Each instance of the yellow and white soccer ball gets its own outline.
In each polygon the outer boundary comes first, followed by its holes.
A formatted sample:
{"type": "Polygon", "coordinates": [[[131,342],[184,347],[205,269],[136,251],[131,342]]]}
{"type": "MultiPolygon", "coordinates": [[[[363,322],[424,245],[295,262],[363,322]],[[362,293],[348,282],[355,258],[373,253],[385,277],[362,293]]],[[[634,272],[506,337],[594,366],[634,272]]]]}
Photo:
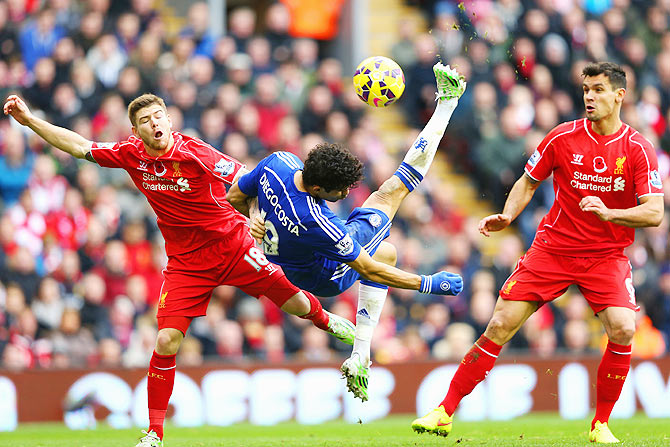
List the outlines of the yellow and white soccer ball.
{"type": "Polygon", "coordinates": [[[382,56],[372,56],[362,61],[358,66],[354,74],[353,81],[356,93],[362,101],[371,106],[376,107],[385,107],[390,105],[399,99],[405,88],[405,79],[401,68],[396,62],[389,58],[382,56]]]}

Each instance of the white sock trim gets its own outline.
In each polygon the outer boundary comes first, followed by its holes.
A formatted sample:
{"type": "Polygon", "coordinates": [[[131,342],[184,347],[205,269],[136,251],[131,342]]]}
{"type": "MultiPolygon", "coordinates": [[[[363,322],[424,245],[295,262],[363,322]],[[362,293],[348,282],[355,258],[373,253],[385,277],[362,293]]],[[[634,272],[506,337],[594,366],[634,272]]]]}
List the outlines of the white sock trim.
{"type": "Polygon", "coordinates": [[[477,342],[476,342],[473,344],[483,352],[488,355],[494,358],[498,358],[498,355],[495,355],[487,351],[477,344],[477,342]]]}

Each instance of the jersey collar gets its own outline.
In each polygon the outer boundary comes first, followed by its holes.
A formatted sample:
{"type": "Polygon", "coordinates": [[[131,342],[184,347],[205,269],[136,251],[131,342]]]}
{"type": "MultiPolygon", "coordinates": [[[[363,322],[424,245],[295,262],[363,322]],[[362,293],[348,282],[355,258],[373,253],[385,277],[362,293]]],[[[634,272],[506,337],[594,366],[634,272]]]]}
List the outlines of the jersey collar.
{"type": "Polygon", "coordinates": [[[595,132],[592,128],[592,122],[584,117],[584,125],[586,132],[591,139],[598,144],[606,146],[618,140],[624,136],[630,128],[627,124],[623,123],[621,127],[615,133],[608,135],[600,135],[595,132]]]}

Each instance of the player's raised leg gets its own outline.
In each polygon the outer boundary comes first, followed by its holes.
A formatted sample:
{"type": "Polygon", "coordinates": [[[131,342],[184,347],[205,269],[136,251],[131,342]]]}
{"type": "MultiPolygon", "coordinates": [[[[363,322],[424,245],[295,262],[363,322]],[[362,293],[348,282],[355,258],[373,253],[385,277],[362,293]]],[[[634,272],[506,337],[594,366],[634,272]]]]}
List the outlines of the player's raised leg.
{"type": "Polygon", "coordinates": [[[620,395],[630,367],[632,348],[631,342],[635,331],[635,313],[632,309],[621,307],[608,307],[597,314],[604,326],[608,335],[608,343],[597,372],[596,397],[596,412],[591,424],[591,430],[589,436],[590,441],[596,443],[616,443],[620,442],[611,432],[608,425],[609,418],[613,408],[620,395]]]}
{"type": "Polygon", "coordinates": [[[433,68],[436,77],[437,89],[437,103],[434,113],[408,151],[403,161],[394,175],[383,183],[378,190],[371,194],[361,207],[377,208],[392,219],[405,196],[415,189],[423,179],[431,165],[440,142],[460,97],[466,89],[466,83],[463,77],[453,69],[438,62],[433,68]]]}
{"type": "Polygon", "coordinates": [[[427,432],[443,436],[448,435],[451,430],[452,419],[456,409],[461,400],[473,390],[477,384],[484,380],[489,372],[493,367],[503,345],[510,339],[537,308],[537,302],[503,300],[499,298],[493,314],[483,335],[478,339],[470,350],[463,358],[452,380],[447,394],[439,406],[423,417],[417,419],[412,422],[412,429],[419,433],[427,432]]]}

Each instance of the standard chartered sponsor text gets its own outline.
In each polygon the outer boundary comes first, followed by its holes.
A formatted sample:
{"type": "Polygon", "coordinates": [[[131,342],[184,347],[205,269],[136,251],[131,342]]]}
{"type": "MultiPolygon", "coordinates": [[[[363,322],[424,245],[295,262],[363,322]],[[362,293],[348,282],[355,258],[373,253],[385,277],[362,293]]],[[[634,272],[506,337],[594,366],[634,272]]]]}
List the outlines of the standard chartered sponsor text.
{"type": "Polygon", "coordinates": [[[572,187],[578,189],[604,192],[608,192],[612,190],[612,182],[613,180],[611,176],[603,176],[596,174],[585,174],[579,171],[574,171],[573,178],[570,183],[572,187]]]}
{"type": "Polygon", "coordinates": [[[171,184],[161,183],[154,184],[145,182],[142,183],[143,188],[147,190],[158,191],[177,191],[179,190],[179,186],[175,184],[171,184]]]}
{"type": "Polygon", "coordinates": [[[291,220],[284,210],[282,206],[279,202],[279,198],[274,192],[270,185],[266,173],[263,173],[260,180],[263,193],[272,207],[273,207],[273,212],[283,227],[287,228],[289,232],[299,237],[299,226],[291,220]]]}

